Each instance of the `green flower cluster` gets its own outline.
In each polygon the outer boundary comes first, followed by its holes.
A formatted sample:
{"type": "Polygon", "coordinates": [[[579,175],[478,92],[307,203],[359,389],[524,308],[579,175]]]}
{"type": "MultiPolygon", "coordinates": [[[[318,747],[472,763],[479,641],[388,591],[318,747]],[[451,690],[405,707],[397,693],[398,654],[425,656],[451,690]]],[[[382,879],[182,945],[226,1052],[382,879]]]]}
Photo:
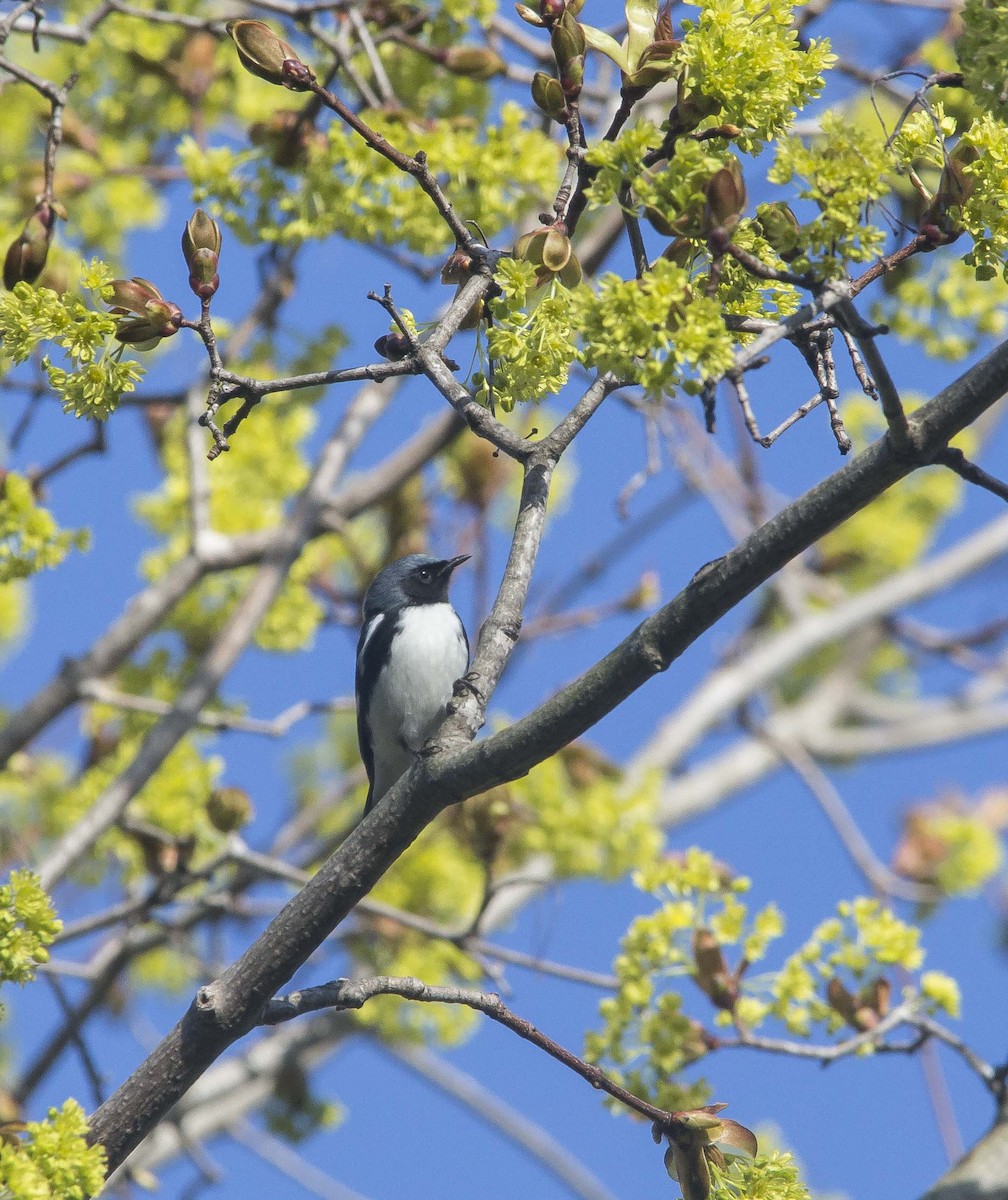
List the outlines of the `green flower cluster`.
{"type": "Polygon", "coordinates": [[[62,1109],[50,1108],[47,1120],[27,1123],[23,1138],[17,1141],[0,1143],[0,1191],[11,1200],[86,1200],[100,1191],[105,1181],[106,1161],[104,1147],[87,1143],[87,1122],[83,1109],[71,1098],[64,1103],[62,1109]]]}
{"type": "MultiPolygon", "coordinates": [[[[231,452],[217,459],[208,475],[210,528],[224,535],[238,535],[277,528],[283,521],[289,499],[306,483],[308,470],[302,447],[316,425],[312,405],[299,393],[296,397],[280,394],[266,398],[255,410],[256,437],[236,437],[231,452]]],[[[346,547],[334,536],[312,540],[294,565],[281,592],[265,616],[256,634],[256,644],[264,649],[291,651],[308,646],[324,617],[324,608],[310,589],[313,578],[333,562],[346,559],[346,547]]],[[[154,532],[163,536],[163,544],[144,558],[143,569],[148,578],[159,579],[171,565],[188,552],[187,512],[189,484],[182,413],[170,422],[160,448],[166,475],[158,491],[145,495],[136,502],[137,511],[154,532]]],[[[255,568],[213,574],[190,591],[173,611],[170,622],[194,652],[209,644],[244,594],[255,568]]],[[[303,369],[319,369],[316,361],[303,369]]]]}
{"type": "Polygon", "coordinates": [[[648,215],[654,213],[666,222],[672,233],[697,240],[699,249],[705,247],[706,239],[702,224],[706,198],[703,188],[718,171],[736,160],[728,151],[717,149],[714,143],[684,140],[676,144],[675,153],[669,161],[653,171],[644,172],[633,182],[634,194],[648,215]]]}
{"type": "Polygon", "coordinates": [[[880,132],[874,135],[849,122],[836,111],[823,114],[819,136],[808,146],[798,137],[784,137],[779,143],[777,157],[768,175],[770,182],[783,185],[800,180],[799,196],[819,206],[819,216],[801,226],[796,244],[801,252],[792,263],[794,270],[814,269],[818,274],[838,279],[844,275],[847,263],[872,260],[881,250],[885,240],[884,231],[864,220],[865,210],[890,192],[885,176],[893,165],[880,132]]]}
{"type": "Polygon", "coordinates": [[[698,22],[683,20],[684,36],[676,57],[685,67],[685,86],[718,108],[708,124],[727,122],[741,129],[734,139],[743,151],[756,153],[790,126],[794,112],[819,95],[824,84],[822,73],[836,62],[827,41],[812,39],[800,48],[794,24],[795,5],[789,0],[704,0],[698,22]]]}
{"type": "Polygon", "coordinates": [[[888,326],[891,332],[906,342],[922,345],[928,355],[952,361],[960,361],[975,350],[982,338],[1001,335],[1008,326],[1008,281],[1001,278],[981,281],[963,259],[933,256],[926,270],[906,270],[891,281],[887,278],[883,283],[887,293],[872,305],[872,321],[888,326]]]}
{"type": "Polygon", "coordinates": [[[26,983],[34,978],[37,965],[49,961],[48,947],[62,927],[48,896],[41,888],[36,875],[26,871],[13,871],[7,884],[0,885],[0,982],[26,983]]]}
{"type": "MultiPolygon", "coordinates": [[[[895,967],[916,973],[923,961],[919,930],[900,920],[876,899],[860,898],[838,904],[837,916],[822,922],[809,940],[776,969],[755,977],[749,973],[784,932],[783,916],[773,903],[753,914],[741,898],[749,887],[749,880],[731,877],[709,855],[693,847],[680,858],[657,861],[636,873],[635,884],[663,901],[655,912],[635,918],[623,939],[613,968],[619,982],[617,992],[600,1003],[602,1027],[587,1038],[587,1052],[592,1061],[608,1063],[638,1093],[662,1105],[681,1084],[670,1077],[708,1052],[709,1044],[701,1026],[683,1011],[683,995],[662,981],[690,977],[714,1010],[713,1024],[757,1029],[771,1017],[783,1023],[792,1034],[808,1037],[816,1024],[833,1034],[845,1026],[868,1030],[887,1012],[889,986],[884,973],[895,967]],[[727,951],[736,946],[733,965],[727,951]],[[849,991],[844,979],[861,991],[849,991]]],[[[958,1013],[958,990],[954,981],[939,972],[928,972],[916,986],[907,986],[904,996],[953,1015],[958,1013]]]]}
{"type": "Polygon", "coordinates": [[[973,240],[973,247],[963,260],[975,269],[977,280],[991,280],[999,274],[1008,282],[1008,126],[986,113],[963,132],[960,143],[972,147],[979,155],[978,160],[964,168],[964,173],[972,186],[959,211],[959,222],[973,240]]]}
{"type": "Polygon", "coordinates": [[[510,786],[512,802],[528,809],[532,817],[509,841],[509,851],[519,862],[529,857],[548,853],[560,879],[581,876],[615,880],[634,869],[653,863],[662,847],[662,836],[655,823],[659,786],[658,773],[648,775],[632,790],[627,787],[623,774],[614,764],[589,762],[575,744],[532,769],[526,777],[510,786]]]}
{"type": "Polygon", "coordinates": [[[615,374],[620,379],[642,385],[652,396],[668,395],[679,387],[690,393],[698,393],[705,380],[719,378],[733,363],[733,340],[724,323],[720,306],[715,298],[694,293],[689,271],[665,259],[659,259],[642,279],[625,281],[613,273],[603,276],[594,295],[583,289],[578,294],[578,326],[584,345],[583,360],[587,366],[615,374]]]}
{"type": "MultiPolygon", "coordinates": [[[[427,257],[443,253],[452,243],[451,233],[429,199],[412,178],[369,148],[359,135],[335,120],[329,127],[324,144],[308,146],[303,167],[296,172],[281,174],[263,153],[199,148],[191,138],[182,140],[179,156],[192,182],[198,203],[210,199],[239,237],[249,241],[296,242],[339,234],[364,244],[403,245],[427,257]],[[257,166],[251,174],[241,169],[252,162],[257,166]]],[[[501,106],[499,123],[480,128],[467,118],[444,119],[422,124],[399,114],[363,113],[363,117],[397,147],[421,142],[460,214],[477,221],[490,238],[536,204],[542,206],[554,186],[560,157],[557,145],[538,130],[526,128],[523,109],[511,101],[501,106]],[[502,160],[513,166],[506,174],[498,169],[502,160]]]]}
{"type": "MultiPolygon", "coordinates": [[[[624,184],[636,185],[638,179],[645,171],[643,160],[648,153],[661,145],[664,135],[652,121],[639,119],[623,129],[615,138],[599,140],[588,149],[585,160],[596,172],[586,195],[593,207],[601,207],[614,201],[624,184]]],[[[722,165],[721,159],[715,159],[716,164],[710,173],[722,165]]],[[[692,145],[702,148],[710,144],[693,142],[692,145]]]]}
{"type": "MultiPolygon", "coordinates": [[[[554,279],[539,298],[535,299],[536,269],[530,262],[503,257],[494,276],[502,293],[490,303],[494,320],[487,333],[487,353],[494,363],[492,398],[505,412],[511,411],[516,403],[538,401],[557,392],[566,384],[571,365],[581,357],[576,344],[574,293],[554,279]]],[[[482,372],[473,376],[478,398],[486,405],[491,398],[491,383],[488,373],[482,372]]]]}
{"type": "Polygon", "coordinates": [[[722,1197],[726,1200],[809,1200],[810,1192],[800,1176],[798,1165],[790,1153],[775,1151],[768,1155],[758,1154],[753,1160],[742,1156],[729,1159],[723,1167],[715,1163],[709,1163],[711,1178],[711,1197],[716,1200],[722,1197]]]}
{"type": "MultiPolygon", "coordinates": [[[[823,1025],[832,1033],[844,1027],[846,1014],[828,998],[823,986],[849,977],[858,986],[884,976],[885,968],[897,967],[911,973],[919,969],[924,959],[919,930],[900,920],[878,900],[864,897],[838,904],[836,917],[823,921],[804,945],[790,957],[769,982],[772,999],[767,1004],[757,1000],[748,1016],[754,1025],[770,1014],[782,1021],[792,1033],[808,1037],[814,1025],[823,1025]]],[[[922,985],[917,991],[935,1007],[942,1007],[950,1016],[958,1013],[958,989],[953,980],[938,972],[929,972],[926,993],[922,985]]],[[[915,990],[908,988],[904,993],[911,997],[915,990]]]]}
{"type": "MultiPolygon", "coordinates": [[[[60,837],[73,826],[134,757],[142,739],[158,717],[97,703],[88,706],[82,731],[89,740],[91,765],[79,773],[60,755],[32,752],[15,754],[0,775],[0,801],[12,826],[46,840],[60,837]]],[[[176,747],[130,805],[130,816],[157,827],[171,837],[193,840],[190,864],[198,865],[220,850],[223,837],[209,821],[205,807],[222,769],[221,760],[202,756],[199,737],[189,736],[176,747]]],[[[166,651],[160,648],[144,661],[124,667],[110,683],[123,691],[168,702],[176,699],[186,668],[172,661],[166,651]]],[[[105,876],[110,858],[116,861],[126,881],[141,878],[150,870],[141,845],[134,836],[118,827],[107,832],[77,870],[77,877],[91,881],[105,876]]]]}
{"type": "MultiPolygon", "coordinates": [[[[803,301],[803,294],[792,284],[759,279],[729,254],[720,259],[717,297],[726,313],[760,319],[776,320],[789,316],[800,308],[803,301]]],[[[760,232],[759,222],[743,218],[732,233],[732,244],[752,255],[771,268],[788,270],[790,266],[760,232]]],[[[743,335],[738,339],[744,343],[752,335],[743,335]]],[[[697,283],[698,289],[703,286],[703,277],[697,283]]]]}
{"type": "Polygon", "coordinates": [[[107,267],[96,258],[81,269],[82,286],[92,293],[92,304],[68,292],[61,295],[48,288],[34,288],[25,283],[18,283],[12,292],[0,294],[0,352],[16,364],[25,361],[43,341],[60,346],[70,364],[70,371],[45,357],[42,361],[51,387],[59,397],[65,411],[80,417],[105,420],[115,409],[122,395],[132,391],[145,372],[138,362],[121,358],[123,347],[118,343],[112,348],[117,318],[93,307],[112,277],[107,267]]]}
{"type": "Polygon", "coordinates": [[[600,1003],[603,1027],[586,1038],[586,1053],[593,1062],[606,1062],[635,1093],[660,1105],[680,1100],[676,1107],[693,1107],[706,1101],[707,1087],[700,1082],[687,1089],[671,1078],[685,1066],[708,1052],[698,1025],[682,1011],[682,997],[677,991],[660,987],[661,979],[698,975],[696,940],[699,931],[712,936],[720,947],[739,946],[741,956],[752,964],[765,956],[769,944],[783,933],[783,917],[773,903],[752,915],[740,897],[750,888],[745,878],[729,878],[709,853],[691,847],[681,858],[658,859],[634,874],[635,885],[663,900],[657,912],[636,918],[625,935],[613,968],[619,982],[618,992],[600,1003]]]}
{"type": "Polygon", "coordinates": [[[936,869],[938,886],[950,895],[975,893],[998,873],[1004,861],[1004,852],[1000,839],[987,823],[968,813],[958,813],[949,811],[929,817],[928,833],[939,840],[943,848],[943,855],[936,869]]]}
{"type": "Polygon", "coordinates": [[[86,550],[89,544],[88,530],[60,530],[50,512],[36,503],[30,483],[21,475],[11,472],[0,483],[0,587],[61,563],[71,548],[86,550]]]}
{"type": "Polygon", "coordinates": [[[963,31],[956,44],[956,50],[966,86],[978,102],[994,116],[1003,120],[1008,119],[1008,3],[1004,0],[965,0],[961,13],[963,31]]]}

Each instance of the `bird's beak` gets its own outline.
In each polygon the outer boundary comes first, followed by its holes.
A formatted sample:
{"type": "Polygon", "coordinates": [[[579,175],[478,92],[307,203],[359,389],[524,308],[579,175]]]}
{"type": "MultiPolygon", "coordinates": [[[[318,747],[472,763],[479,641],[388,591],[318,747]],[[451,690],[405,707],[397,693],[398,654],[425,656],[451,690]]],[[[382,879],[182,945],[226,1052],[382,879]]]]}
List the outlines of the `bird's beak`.
{"type": "Polygon", "coordinates": [[[466,554],[455,557],[446,561],[446,573],[449,575],[459,566],[470,559],[471,555],[466,554]]]}

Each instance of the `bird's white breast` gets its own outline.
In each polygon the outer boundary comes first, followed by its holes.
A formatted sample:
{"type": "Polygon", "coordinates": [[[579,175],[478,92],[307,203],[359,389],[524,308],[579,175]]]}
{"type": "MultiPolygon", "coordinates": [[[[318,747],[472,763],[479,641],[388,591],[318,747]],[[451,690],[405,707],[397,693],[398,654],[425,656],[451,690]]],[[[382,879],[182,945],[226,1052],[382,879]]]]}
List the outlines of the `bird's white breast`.
{"type": "Polygon", "coordinates": [[[391,642],[388,666],[377,683],[372,696],[369,719],[375,749],[376,773],[389,779],[376,779],[376,794],[380,795],[410,766],[413,754],[421,748],[443,718],[454,682],[464,674],[468,666],[468,656],[460,621],[450,604],[417,605],[404,609],[398,616],[399,627],[391,642]]]}

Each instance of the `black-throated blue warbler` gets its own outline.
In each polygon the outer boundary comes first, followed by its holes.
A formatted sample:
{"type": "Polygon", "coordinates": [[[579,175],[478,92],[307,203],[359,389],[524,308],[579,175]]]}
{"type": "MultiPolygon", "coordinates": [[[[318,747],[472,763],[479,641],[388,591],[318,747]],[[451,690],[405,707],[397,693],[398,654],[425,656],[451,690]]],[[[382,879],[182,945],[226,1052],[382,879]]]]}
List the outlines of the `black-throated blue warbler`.
{"type": "Polygon", "coordinates": [[[418,752],[443,720],[456,683],[468,669],[469,647],[465,629],[447,594],[453,571],[471,556],[440,559],[417,553],[392,562],[377,575],[365,594],[362,626],[357,651],[355,684],[359,746],[370,784],[364,812],[371,808],[411,766],[418,752]]]}

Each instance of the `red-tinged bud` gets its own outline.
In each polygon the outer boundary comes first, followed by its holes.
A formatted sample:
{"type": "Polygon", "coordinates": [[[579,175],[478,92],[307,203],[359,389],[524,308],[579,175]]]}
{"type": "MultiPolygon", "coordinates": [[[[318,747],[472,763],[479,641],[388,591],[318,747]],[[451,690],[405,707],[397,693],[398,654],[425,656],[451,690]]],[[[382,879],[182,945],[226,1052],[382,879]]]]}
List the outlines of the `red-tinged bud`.
{"type": "Polygon", "coordinates": [[[155,348],[163,338],[173,336],[181,326],[183,315],[178,306],[170,302],[152,303],[147,316],[125,319],[118,323],[114,336],[120,343],[131,345],[140,351],[155,348]]]}
{"type": "Polygon", "coordinates": [[[655,27],[654,42],[658,43],[672,41],[674,36],[673,26],[671,16],[671,0],[659,6],[655,27]]]}
{"type": "Polygon", "coordinates": [[[703,219],[703,231],[709,237],[716,234],[728,236],[738,223],[746,206],[746,191],[740,165],[733,158],[727,166],[717,171],[707,182],[704,188],[705,204],[703,219]]]}
{"type": "Polygon", "coordinates": [[[217,291],[220,281],[219,275],[215,269],[218,257],[205,250],[198,250],[195,255],[196,263],[188,278],[190,288],[201,301],[210,299],[217,291]]]}
{"type": "Polygon", "coordinates": [[[18,282],[33,284],[44,269],[54,230],[56,214],[52,206],[42,203],[26,222],[21,233],[10,246],[5,257],[3,272],[3,284],[11,291],[18,282]]]}
{"type": "Polygon", "coordinates": [[[574,102],[579,98],[584,82],[584,56],[570,58],[565,67],[560,73],[559,81],[565,98],[568,102],[574,102]]]}
{"type": "Polygon", "coordinates": [[[309,90],[316,76],[290,46],[278,36],[267,23],[256,20],[238,20],[227,23],[226,28],[235,43],[242,66],[252,74],[268,82],[286,87],[291,90],[309,90]]]}
{"type": "Polygon", "coordinates": [[[543,22],[548,26],[561,19],[567,7],[565,0],[540,0],[539,7],[539,14],[543,22]]]}
{"type": "Polygon", "coordinates": [[[134,277],[128,280],[119,279],[111,281],[109,286],[112,293],[109,303],[113,305],[113,312],[118,315],[132,312],[138,315],[145,315],[147,305],[152,302],[163,302],[163,297],[155,285],[149,281],[140,277],[134,277]]]}
{"type": "Polygon", "coordinates": [[[695,967],[695,978],[699,987],[717,1007],[730,1011],[734,1009],[738,996],[738,985],[729,973],[727,964],[716,936],[709,929],[699,928],[694,932],[692,949],[695,967]]]}
{"type": "Polygon", "coordinates": [[[377,339],[374,343],[374,349],[381,356],[391,361],[399,361],[407,357],[411,351],[410,343],[403,333],[389,333],[377,339]]]}
{"type": "Polygon", "coordinates": [[[130,318],[121,321],[117,324],[115,336],[118,341],[140,350],[152,349],[164,338],[173,336],[181,326],[184,317],[178,305],[164,299],[156,287],[150,281],[137,277],[130,280],[116,280],[111,282],[113,314],[130,318]]]}
{"type": "Polygon", "coordinates": [[[219,226],[202,209],[198,209],[185,227],[182,239],[183,256],[190,271],[189,284],[194,293],[202,300],[209,300],[219,287],[219,277],[217,271],[222,238],[219,226]]]}
{"type": "Polygon", "coordinates": [[[472,276],[473,260],[471,256],[459,247],[457,247],[442,267],[440,277],[442,284],[462,284],[472,276]]]}
{"type": "Polygon", "coordinates": [[[960,207],[968,201],[974,192],[976,184],[976,177],[965,170],[980,158],[979,151],[971,144],[960,141],[947,158],[942,170],[937,191],[921,219],[919,230],[932,244],[928,249],[953,242],[959,238],[965,230],[958,219],[960,207]]]}
{"type": "Polygon", "coordinates": [[[849,991],[836,976],[832,976],[827,986],[827,1000],[831,1008],[852,1028],[859,1031],[866,1031],[875,1027],[880,1019],[880,1014],[874,1006],[875,1001],[882,998],[885,993],[866,992],[856,996],[849,991]]]}

